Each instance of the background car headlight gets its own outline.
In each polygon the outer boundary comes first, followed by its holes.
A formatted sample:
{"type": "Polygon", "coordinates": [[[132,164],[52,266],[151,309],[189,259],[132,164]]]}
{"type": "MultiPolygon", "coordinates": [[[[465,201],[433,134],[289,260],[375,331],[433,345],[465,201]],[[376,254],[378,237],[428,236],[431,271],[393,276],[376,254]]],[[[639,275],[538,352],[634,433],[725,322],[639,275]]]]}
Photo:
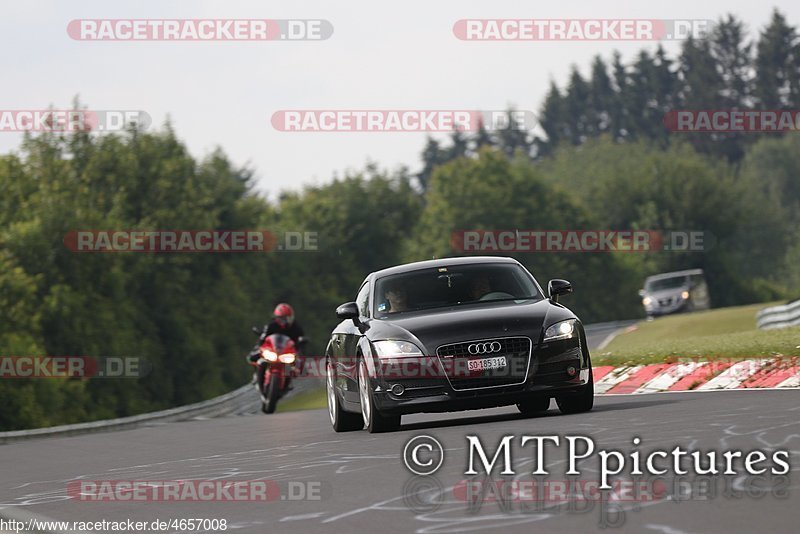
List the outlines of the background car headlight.
{"type": "Polygon", "coordinates": [[[652,300],[652,298],[648,296],[649,297],[644,297],[642,301],[643,305],[647,306],[651,304],[652,300]]]}
{"type": "Polygon", "coordinates": [[[278,357],[276,353],[272,351],[266,350],[268,349],[263,349],[261,352],[262,358],[263,358],[271,362],[273,362],[277,361],[278,357]]]}
{"type": "Polygon", "coordinates": [[[422,352],[415,344],[405,341],[386,340],[388,341],[378,341],[373,344],[377,355],[382,358],[423,357],[422,352]]]}
{"type": "Polygon", "coordinates": [[[688,299],[690,295],[688,291],[683,291],[681,294],[682,299],[686,300],[688,299]]]}
{"type": "Polygon", "coordinates": [[[575,337],[577,335],[576,320],[570,319],[571,320],[562,321],[554,324],[548,327],[545,332],[544,339],[545,342],[575,337]]]}
{"type": "Polygon", "coordinates": [[[297,356],[293,353],[286,353],[288,354],[283,354],[278,357],[278,358],[281,363],[290,364],[294,362],[297,356]]]}

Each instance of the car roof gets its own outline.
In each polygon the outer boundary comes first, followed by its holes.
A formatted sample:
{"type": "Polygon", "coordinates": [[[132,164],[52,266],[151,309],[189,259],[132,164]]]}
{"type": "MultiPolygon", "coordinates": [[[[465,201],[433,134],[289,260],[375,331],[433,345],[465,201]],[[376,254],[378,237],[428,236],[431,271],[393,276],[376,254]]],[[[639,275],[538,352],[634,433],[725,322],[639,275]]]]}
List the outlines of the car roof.
{"type": "Polygon", "coordinates": [[[664,273],[659,274],[647,277],[646,281],[656,280],[676,277],[680,276],[695,275],[704,275],[704,271],[701,269],[689,269],[691,270],[686,270],[664,273]]]}
{"type": "Polygon", "coordinates": [[[395,266],[376,271],[370,274],[368,278],[379,278],[384,276],[404,273],[424,269],[458,265],[481,264],[498,263],[519,264],[519,262],[513,258],[500,256],[472,256],[468,257],[455,257],[414,262],[395,266]]]}

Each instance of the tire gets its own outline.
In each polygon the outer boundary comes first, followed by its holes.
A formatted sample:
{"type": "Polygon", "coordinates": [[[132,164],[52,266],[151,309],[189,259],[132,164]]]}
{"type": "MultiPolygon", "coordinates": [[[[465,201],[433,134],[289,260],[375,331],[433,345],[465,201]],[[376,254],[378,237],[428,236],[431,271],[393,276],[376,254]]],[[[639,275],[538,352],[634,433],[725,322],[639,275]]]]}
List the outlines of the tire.
{"type": "Polygon", "coordinates": [[[363,420],[361,414],[347,412],[341,409],[340,401],[336,395],[334,386],[335,380],[335,374],[329,361],[326,365],[326,395],[328,403],[328,410],[330,419],[333,429],[337,432],[343,432],[359,430],[363,428],[363,420]]]}
{"type": "Polygon", "coordinates": [[[370,433],[391,432],[399,429],[401,421],[401,415],[386,416],[379,413],[375,406],[373,394],[369,385],[369,378],[365,362],[362,359],[359,363],[358,382],[359,394],[363,424],[370,433]]]}
{"type": "Polygon", "coordinates": [[[581,389],[580,393],[556,397],[556,401],[560,411],[564,414],[571,414],[587,412],[591,410],[593,406],[594,391],[593,376],[590,363],[589,383],[581,389]]]}
{"type": "Polygon", "coordinates": [[[264,393],[264,397],[266,398],[266,402],[262,402],[262,411],[267,414],[271,414],[275,412],[280,391],[279,376],[273,374],[270,378],[270,380],[264,393]]]}
{"type": "Polygon", "coordinates": [[[550,405],[550,397],[544,398],[533,398],[521,402],[516,405],[519,411],[526,416],[532,416],[541,414],[547,411],[550,405]]]}

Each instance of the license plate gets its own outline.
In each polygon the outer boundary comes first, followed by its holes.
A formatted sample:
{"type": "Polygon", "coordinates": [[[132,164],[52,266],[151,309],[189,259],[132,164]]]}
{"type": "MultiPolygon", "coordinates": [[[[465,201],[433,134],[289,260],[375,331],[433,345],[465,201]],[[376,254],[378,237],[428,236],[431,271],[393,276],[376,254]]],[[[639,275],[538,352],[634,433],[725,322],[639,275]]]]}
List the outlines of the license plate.
{"type": "Polygon", "coordinates": [[[468,362],[468,371],[481,371],[491,369],[497,369],[505,367],[507,363],[505,355],[500,357],[496,357],[470,360],[468,362]]]}

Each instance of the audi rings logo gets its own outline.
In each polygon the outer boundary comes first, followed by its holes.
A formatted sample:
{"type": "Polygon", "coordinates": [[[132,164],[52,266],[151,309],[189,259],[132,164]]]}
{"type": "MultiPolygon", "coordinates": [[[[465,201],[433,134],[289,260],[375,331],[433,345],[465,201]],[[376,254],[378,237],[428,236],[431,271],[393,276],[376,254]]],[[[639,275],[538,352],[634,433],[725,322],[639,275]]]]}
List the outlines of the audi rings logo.
{"type": "Polygon", "coordinates": [[[501,351],[502,347],[501,343],[497,341],[492,342],[478,343],[470,344],[468,347],[468,352],[474,355],[481,354],[485,354],[496,353],[501,351]]]}

